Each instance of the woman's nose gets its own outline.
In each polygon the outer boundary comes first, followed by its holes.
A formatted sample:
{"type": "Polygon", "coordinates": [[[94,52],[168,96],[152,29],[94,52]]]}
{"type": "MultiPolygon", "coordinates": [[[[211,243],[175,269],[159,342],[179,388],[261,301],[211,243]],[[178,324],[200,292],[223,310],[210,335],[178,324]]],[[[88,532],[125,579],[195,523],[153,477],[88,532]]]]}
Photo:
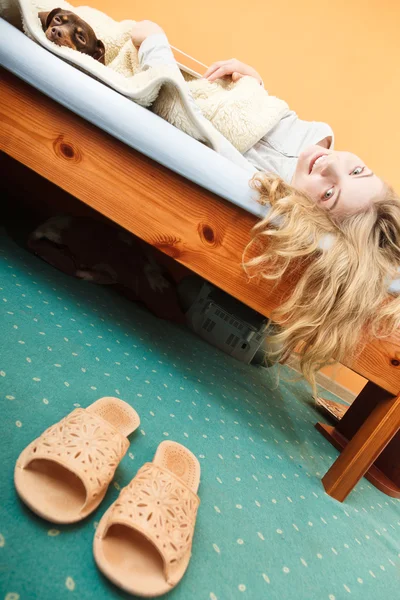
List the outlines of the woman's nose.
{"type": "Polygon", "coordinates": [[[336,161],[328,159],[327,159],[322,166],[321,171],[320,171],[322,176],[330,176],[328,175],[336,174],[337,170],[337,166],[336,161]]]}

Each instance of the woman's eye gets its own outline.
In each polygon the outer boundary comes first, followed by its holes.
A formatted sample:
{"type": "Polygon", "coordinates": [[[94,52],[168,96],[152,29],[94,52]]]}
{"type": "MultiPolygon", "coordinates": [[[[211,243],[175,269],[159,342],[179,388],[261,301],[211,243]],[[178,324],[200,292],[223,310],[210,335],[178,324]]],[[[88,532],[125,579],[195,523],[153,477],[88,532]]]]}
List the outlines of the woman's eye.
{"type": "Polygon", "coordinates": [[[334,188],[331,188],[324,194],[323,199],[329,199],[333,197],[334,193],[334,188]]]}
{"type": "Polygon", "coordinates": [[[359,175],[364,171],[365,167],[358,167],[354,169],[351,173],[351,175],[359,175]]]}

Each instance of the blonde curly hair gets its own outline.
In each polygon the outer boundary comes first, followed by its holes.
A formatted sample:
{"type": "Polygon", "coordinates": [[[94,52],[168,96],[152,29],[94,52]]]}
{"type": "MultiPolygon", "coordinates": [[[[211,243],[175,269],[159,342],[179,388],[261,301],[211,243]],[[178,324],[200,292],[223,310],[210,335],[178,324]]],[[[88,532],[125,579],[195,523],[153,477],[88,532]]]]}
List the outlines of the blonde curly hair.
{"type": "Polygon", "coordinates": [[[296,351],[299,355],[302,374],[315,388],[315,373],[325,365],[352,360],[371,337],[386,337],[400,326],[400,298],[388,295],[389,282],[399,276],[397,270],[400,264],[400,199],[392,188],[388,187],[384,198],[373,203],[368,209],[340,220],[335,219],[305,194],[293,188],[275,175],[256,174],[250,185],[259,192],[261,202],[271,204],[271,209],[265,218],[254,227],[251,240],[244,252],[244,267],[249,276],[278,281],[284,275],[300,267],[300,277],[291,295],[270,317],[281,326],[270,340],[281,349],[275,353],[278,360],[285,360],[296,351]]]}

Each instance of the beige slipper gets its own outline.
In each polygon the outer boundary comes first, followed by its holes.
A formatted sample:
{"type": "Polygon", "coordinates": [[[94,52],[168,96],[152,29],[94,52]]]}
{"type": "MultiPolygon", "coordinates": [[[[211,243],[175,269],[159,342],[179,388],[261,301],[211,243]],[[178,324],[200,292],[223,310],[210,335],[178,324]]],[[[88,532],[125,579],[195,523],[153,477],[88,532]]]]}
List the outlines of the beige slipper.
{"type": "Polygon", "coordinates": [[[97,508],[105,495],[109,484],[119,463],[129,447],[128,437],[140,424],[139,416],[129,404],[116,398],[106,397],[98,400],[85,409],[81,408],[76,409],[59,422],[48,429],[38,438],[28,445],[18,458],[15,469],[14,480],[18,494],[31,510],[43,518],[55,523],[73,523],[86,517],[97,508]]]}
{"type": "Polygon", "coordinates": [[[174,442],[164,441],[159,446],[153,461],[144,465],[129,485],[122,490],[118,499],[106,512],[99,523],[94,540],[94,556],[99,569],[115,584],[124,590],[137,596],[154,597],[168,593],[181,580],[189,564],[196,517],[200,501],[197,495],[200,479],[200,466],[196,457],[186,447],[174,442]]]}

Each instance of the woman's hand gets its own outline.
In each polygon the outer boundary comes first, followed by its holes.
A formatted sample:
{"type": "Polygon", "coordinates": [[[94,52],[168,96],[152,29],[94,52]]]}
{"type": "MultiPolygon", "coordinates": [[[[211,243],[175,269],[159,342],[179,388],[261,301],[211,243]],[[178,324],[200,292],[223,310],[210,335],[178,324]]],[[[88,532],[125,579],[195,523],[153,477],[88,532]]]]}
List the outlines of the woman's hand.
{"type": "Polygon", "coordinates": [[[132,42],[137,49],[139,49],[142,43],[150,36],[156,34],[163,34],[164,32],[162,28],[154,22],[148,20],[144,20],[136,23],[133,27],[131,31],[131,38],[132,42]]]}
{"type": "Polygon", "coordinates": [[[255,69],[235,59],[232,59],[224,61],[219,61],[210,66],[204,76],[208,81],[212,82],[220,78],[231,76],[233,82],[235,82],[245,76],[249,76],[254,78],[262,85],[263,83],[262,78],[255,69]]]}

